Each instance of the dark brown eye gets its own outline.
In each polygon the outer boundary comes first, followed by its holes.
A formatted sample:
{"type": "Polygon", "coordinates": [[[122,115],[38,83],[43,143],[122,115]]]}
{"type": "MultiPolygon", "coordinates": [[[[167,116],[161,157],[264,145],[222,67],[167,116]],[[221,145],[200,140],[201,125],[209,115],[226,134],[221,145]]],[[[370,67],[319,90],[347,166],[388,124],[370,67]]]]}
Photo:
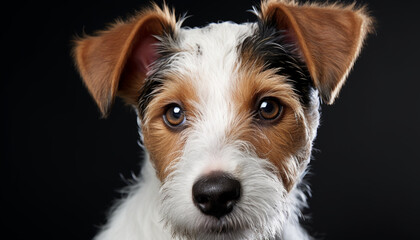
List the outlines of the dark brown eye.
{"type": "Polygon", "coordinates": [[[261,100],[258,105],[258,111],[259,115],[262,120],[274,120],[278,118],[281,114],[283,107],[276,98],[269,97],[261,99],[261,100]]]}
{"type": "Polygon", "coordinates": [[[177,104],[173,104],[169,106],[163,116],[164,122],[170,127],[177,127],[181,125],[185,122],[185,115],[183,109],[177,104]]]}

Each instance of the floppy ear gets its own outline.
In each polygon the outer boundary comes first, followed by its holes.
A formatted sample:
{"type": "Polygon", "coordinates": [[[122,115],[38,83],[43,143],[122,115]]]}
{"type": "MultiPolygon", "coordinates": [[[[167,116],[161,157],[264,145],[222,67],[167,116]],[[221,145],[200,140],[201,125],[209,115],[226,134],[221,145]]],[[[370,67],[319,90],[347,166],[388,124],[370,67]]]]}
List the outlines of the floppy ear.
{"type": "Polygon", "coordinates": [[[262,2],[261,9],[261,18],[265,21],[274,22],[278,29],[286,31],[286,41],[290,41],[297,45],[300,56],[305,62],[309,72],[313,80],[314,85],[318,90],[323,101],[328,104],[332,104],[337,96],[341,88],[361,49],[364,40],[367,34],[371,29],[372,21],[366,13],[364,7],[356,9],[354,5],[346,6],[334,4],[330,5],[305,4],[301,5],[292,0],[271,0],[262,2]]]}
{"type": "Polygon", "coordinates": [[[154,36],[166,33],[172,33],[175,31],[176,21],[174,16],[166,6],[162,10],[154,4],[153,8],[143,11],[131,19],[125,22],[118,22],[114,24],[107,30],[99,32],[97,35],[84,37],[75,41],[74,56],[77,66],[86,86],[96,102],[103,116],[106,116],[114,100],[116,95],[123,97],[128,103],[135,104],[139,91],[150,68],[150,66],[159,56],[156,45],[158,41],[154,36]]]}

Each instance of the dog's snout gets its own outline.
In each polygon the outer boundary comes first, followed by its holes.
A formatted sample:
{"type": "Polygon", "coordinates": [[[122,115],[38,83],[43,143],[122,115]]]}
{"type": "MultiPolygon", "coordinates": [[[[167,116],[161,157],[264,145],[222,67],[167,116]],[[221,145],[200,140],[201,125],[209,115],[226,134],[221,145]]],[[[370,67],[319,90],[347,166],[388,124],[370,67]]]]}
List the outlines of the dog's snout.
{"type": "Polygon", "coordinates": [[[231,176],[225,173],[221,172],[212,172],[196,181],[192,188],[193,198],[194,202],[201,212],[207,215],[210,215],[219,218],[231,212],[235,204],[239,200],[241,193],[241,186],[239,181],[235,179],[231,176]]]}

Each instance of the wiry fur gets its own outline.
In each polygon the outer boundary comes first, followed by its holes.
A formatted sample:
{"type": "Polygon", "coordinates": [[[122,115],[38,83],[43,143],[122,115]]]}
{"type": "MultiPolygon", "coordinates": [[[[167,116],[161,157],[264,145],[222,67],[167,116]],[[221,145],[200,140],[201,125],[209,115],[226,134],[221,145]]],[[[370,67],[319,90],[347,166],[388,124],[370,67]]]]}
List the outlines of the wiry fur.
{"type": "Polygon", "coordinates": [[[357,56],[371,21],[363,8],[331,4],[310,4],[300,5],[294,1],[263,1],[259,10],[254,10],[259,19],[257,23],[238,24],[227,22],[209,25],[203,28],[181,28],[182,20],[176,22],[173,13],[166,7],[162,10],[156,7],[145,11],[125,23],[119,22],[97,36],[78,40],[75,52],[76,61],[86,84],[104,115],[117,94],[125,99],[137,112],[142,145],[145,153],[145,162],[139,180],[128,188],[127,195],[113,210],[109,221],[94,240],[186,239],[221,240],[252,239],[277,240],[312,239],[300,225],[301,210],[306,206],[306,186],[303,181],[311,156],[312,145],[319,123],[319,96],[330,103],[334,100],[357,56]],[[241,186],[241,196],[231,212],[219,218],[203,214],[193,202],[192,188],[197,179],[214,171],[223,172],[238,180],[241,186]],[[256,104],[263,97],[275,97],[283,106],[281,117],[274,122],[266,123],[257,118],[256,104]],[[185,110],[186,124],[180,129],[171,129],[161,118],[167,106],[176,102],[185,110]]]}

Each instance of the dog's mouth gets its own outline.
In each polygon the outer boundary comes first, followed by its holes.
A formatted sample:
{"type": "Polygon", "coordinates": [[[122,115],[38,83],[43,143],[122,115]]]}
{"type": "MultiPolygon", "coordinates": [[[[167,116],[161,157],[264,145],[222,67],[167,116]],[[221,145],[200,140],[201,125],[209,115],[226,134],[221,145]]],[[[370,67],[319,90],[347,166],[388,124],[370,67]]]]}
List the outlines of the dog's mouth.
{"type": "Polygon", "coordinates": [[[237,228],[234,227],[234,225],[228,223],[226,219],[214,219],[217,220],[206,224],[208,226],[203,226],[203,229],[207,229],[205,230],[212,233],[226,233],[234,231],[237,231],[237,228]]]}
{"type": "Polygon", "coordinates": [[[242,239],[243,237],[248,235],[250,229],[247,228],[248,224],[243,223],[236,221],[230,216],[225,216],[221,218],[210,217],[206,216],[205,218],[201,218],[200,221],[195,221],[195,224],[187,226],[172,225],[172,232],[173,236],[178,236],[182,238],[191,239],[242,239]]]}
{"type": "Polygon", "coordinates": [[[247,228],[247,224],[239,222],[240,221],[235,221],[235,218],[233,218],[232,214],[230,214],[220,218],[210,217],[207,218],[198,228],[202,231],[207,233],[218,234],[228,234],[238,232],[240,232],[247,228]]]}

